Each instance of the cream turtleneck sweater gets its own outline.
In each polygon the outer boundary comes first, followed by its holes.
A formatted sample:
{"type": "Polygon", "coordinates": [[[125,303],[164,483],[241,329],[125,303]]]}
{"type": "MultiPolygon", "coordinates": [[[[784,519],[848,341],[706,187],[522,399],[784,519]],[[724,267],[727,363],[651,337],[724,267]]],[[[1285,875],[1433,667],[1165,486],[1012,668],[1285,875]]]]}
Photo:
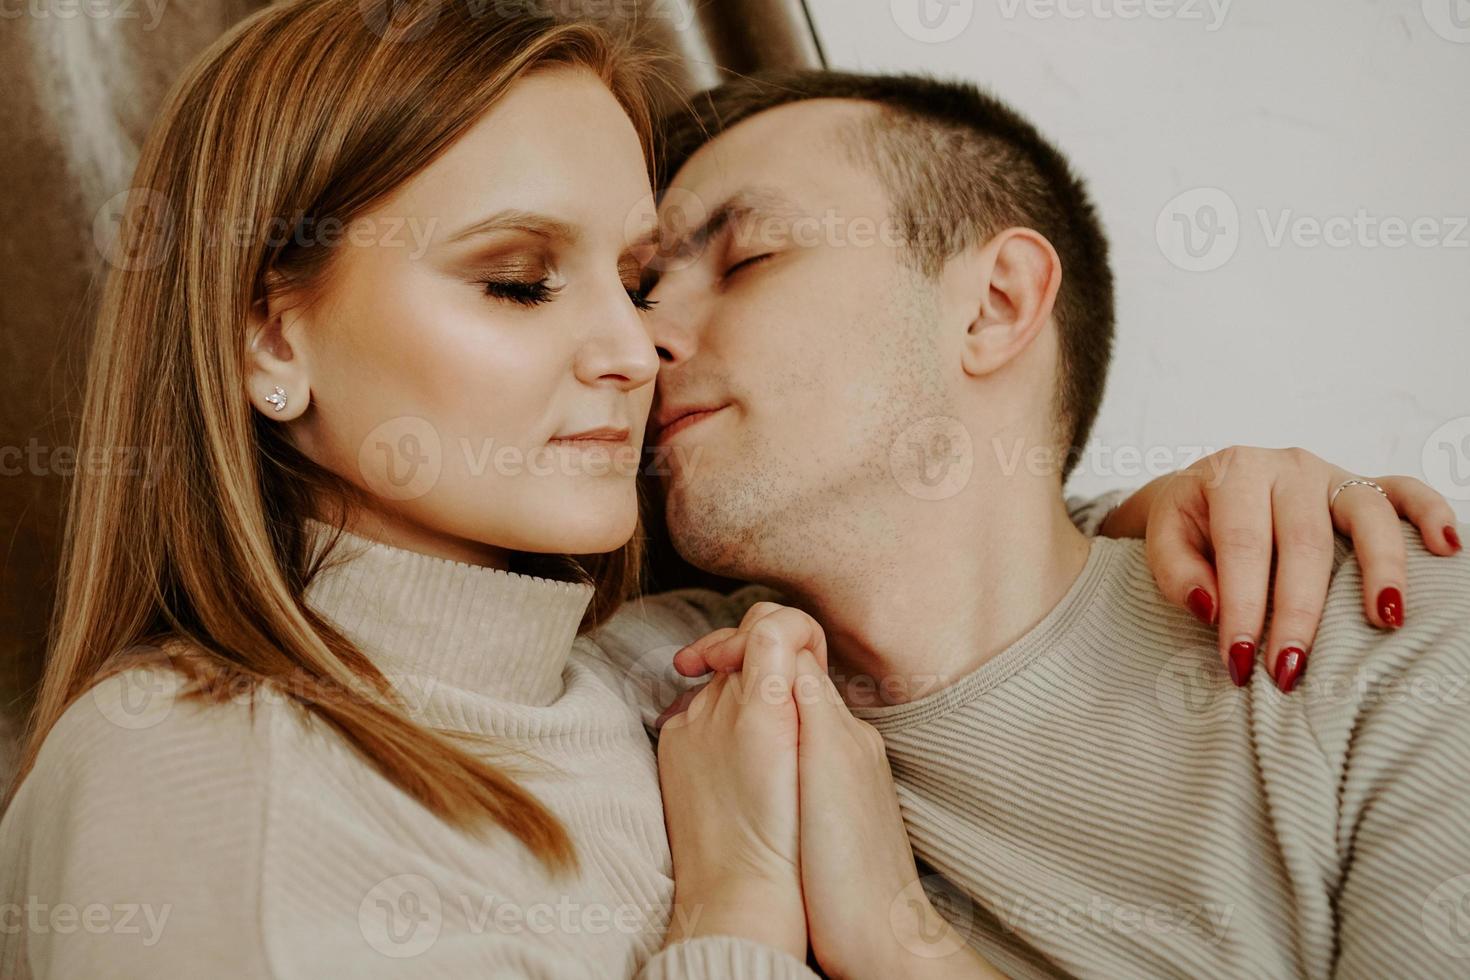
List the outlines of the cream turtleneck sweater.
{"type": "Polygon", "coordinates": [[[426,725],[488,734],[513,757],[523,783],[564,822],[577,847],[581,871],[564,882],[551,878],[515,838],[497,830],[478,840],[445,824],[378,774],[340,736],[276,696],[202,707],[176,698],[178,683],[167,670],[132,669],[95,687],[72,705],[47,737],[37,763],[0,823],[0,977],[317,977],[752,978],[812,977],[804,964],[775,949],[732,937],[702,937],[661,950],[674,891],[655,758],[630,688],[573,641],[593,588],[431,557],[348,534],[341,543],[353,556],[314,579],[306,600],[362,648],[403,694],[413,714],[426,725]]]}

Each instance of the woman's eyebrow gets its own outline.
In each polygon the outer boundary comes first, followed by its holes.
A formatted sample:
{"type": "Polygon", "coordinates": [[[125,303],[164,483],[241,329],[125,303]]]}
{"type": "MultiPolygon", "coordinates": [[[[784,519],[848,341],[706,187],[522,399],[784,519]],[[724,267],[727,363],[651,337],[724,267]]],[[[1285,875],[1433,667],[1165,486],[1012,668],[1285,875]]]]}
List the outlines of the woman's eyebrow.
{"type": "Polygon", "coordinates": [[[506,209],[466,226],[445,239],[443,244],[453,244],[468,238],[499,231],[520,231],[569,244],[574,243],[579,236],[578,230],[574,225],[551,216],[517,209],[506,209]]]}

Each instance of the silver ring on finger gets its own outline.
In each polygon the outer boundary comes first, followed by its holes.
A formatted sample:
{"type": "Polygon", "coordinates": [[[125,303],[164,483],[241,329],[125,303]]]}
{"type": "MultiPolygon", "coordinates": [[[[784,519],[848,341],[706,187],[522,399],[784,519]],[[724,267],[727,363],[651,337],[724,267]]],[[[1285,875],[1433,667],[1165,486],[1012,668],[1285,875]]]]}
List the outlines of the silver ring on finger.
{"type": "Polygon", "coordinates": [[[1373,489],[1385,499],[1390,499],[1387,491],[1380,485],[1374,481],[1357,478],[1352,478],[1342,482],[1333,490],[1329,498],[1329,509],[1330,511],[1338,495],[1345,489],[1352,486],[1364,486],[1373,489]]]}

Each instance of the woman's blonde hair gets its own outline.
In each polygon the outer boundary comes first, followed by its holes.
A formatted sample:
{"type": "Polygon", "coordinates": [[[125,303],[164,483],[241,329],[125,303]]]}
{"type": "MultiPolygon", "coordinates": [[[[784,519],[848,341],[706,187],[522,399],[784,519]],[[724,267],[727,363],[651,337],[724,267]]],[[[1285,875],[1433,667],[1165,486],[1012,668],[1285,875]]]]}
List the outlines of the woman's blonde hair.
{"type": "MultiPolygon", "coordinates": [[[[333,248],[303,244],[298,231],[327,217],[347,225],[440,155],[520,78],[548,67],[584,68],[605,80],[650,148],[650,57],[592,25],[560,22],[530,13],[495,14],[497,5],[378,0],[293,0],[269,6],[237,25],[204,51],[173,89],[144,146],[133,182],[135,220],[125,223],[105,284],[87,369],[78,456],[126,447],[147,462],[147,475],[79,471],[70,491],[47,663],[12,792],[34,764],[42,742],[69,705],[97,682],[138,662],[137,651],[168,652],[168,665],[188,677],[187,697],[215,702],[269,685],[342,734],[388,779],[443,819],[467,831],[498,823],[554,870],[576,866],[573,844],[556,818],[505,772],[474,754],[456,736],[417,724],[367,657],[302,600],[330,549],[313,562],[308,516],[342,528],[351,504],[371,505],[361,490],[308,460],[246,398],[248,313],[270,286],[309,292],[327,276],[333,248]]],[[[637,586],[642,533],[611,555],[566,557],[597,588],[582,628],[605,616],[637,586]]]]}

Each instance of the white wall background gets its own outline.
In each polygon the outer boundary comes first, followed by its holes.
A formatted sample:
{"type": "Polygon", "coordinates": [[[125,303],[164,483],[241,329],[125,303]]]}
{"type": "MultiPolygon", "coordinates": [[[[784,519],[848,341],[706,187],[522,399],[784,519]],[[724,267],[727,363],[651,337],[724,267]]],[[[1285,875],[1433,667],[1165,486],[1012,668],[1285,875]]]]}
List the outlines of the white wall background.
{"type": "Polygon", "coordinates": [[[1110,236],[1119,288],[1118,344],[1102,416],[1071,488],[1084,492],[1136,484],[1230,443],[1305,447],[1360,474],[1407,473],[1426,479],[1451,498],[1462,521],[1470,521],[1470,0],[807,0],[831,67],[868,71],[922,71],[977,80],[1019,108],[1068,154],[1089,182],[1110,236]]]}

